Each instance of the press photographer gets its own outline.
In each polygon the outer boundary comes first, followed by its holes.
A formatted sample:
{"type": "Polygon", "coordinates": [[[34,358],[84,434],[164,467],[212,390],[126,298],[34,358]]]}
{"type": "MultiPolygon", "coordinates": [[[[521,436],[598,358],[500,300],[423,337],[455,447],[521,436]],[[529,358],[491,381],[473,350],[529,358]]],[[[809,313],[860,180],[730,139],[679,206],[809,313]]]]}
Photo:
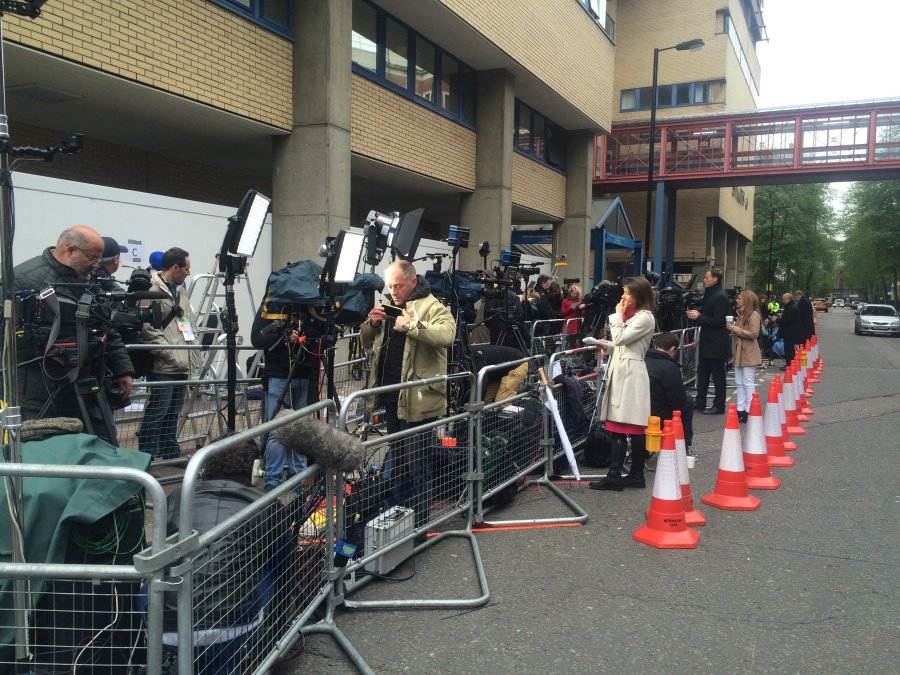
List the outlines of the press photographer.
{"type": "MultiPolygon", "coordinates": [[[[29,317],[21,314],[23,326],[18,345],[18,394],[23,420],[62,416],[79,418],[103,439],[115,444],[115,432],[108,422],[111,417],[100,389],[91,390],[97,395],[85,404],[86,415],[82,413],[83,394],[79,395],[79,385],[85,378],[94,380],[94,385],[102,381],[107,368],[111,371],[121,395],[128,399],[132,390],[134,369],[120,334],[113,328],[85,316],[83,340],[79,340],[74,322],[63,321],[57,309],[57,335],[52,335],[52,322],[46,331],[29,322],[29,317]],[[69,339],[63,342],[56,337],[69,339]]],[[[89,274],[98,267],[103,257],[104,243],[99,234],[87,226],[77,225],[66,230],[60,235],[55,247],[48,247],[41,255],[24,262],[14,268],[13,286],[20,291],[39,291],[50,286],[59,305],[77,306],[85,295],[89,274]]]]}

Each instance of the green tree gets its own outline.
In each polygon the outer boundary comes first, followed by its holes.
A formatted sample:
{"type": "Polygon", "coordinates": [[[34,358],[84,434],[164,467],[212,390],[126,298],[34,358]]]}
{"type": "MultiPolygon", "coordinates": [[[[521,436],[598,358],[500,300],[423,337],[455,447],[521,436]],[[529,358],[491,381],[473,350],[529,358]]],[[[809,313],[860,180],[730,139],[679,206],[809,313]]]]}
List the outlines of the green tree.
{"type": "Polygon", "coordinates": [[[756,189],[754,202],[754,241],[749,258],[750,279],[754,288],[767,290],[778,294],[799,288],[814,296],[831,294],[837,254],[835,214],[830,204],[832,190],[824,184],[765,186],[756,189]]]}
{"type": "Polygon", "coordinates": [[[841,226],[846,237],[842,249],[843,271],[845,282],[869,300],[886,297],[890,287],[896,289],[900,272],[900,181],[870,181],[854,183],[848,191],[841,220],[841,226]]]}

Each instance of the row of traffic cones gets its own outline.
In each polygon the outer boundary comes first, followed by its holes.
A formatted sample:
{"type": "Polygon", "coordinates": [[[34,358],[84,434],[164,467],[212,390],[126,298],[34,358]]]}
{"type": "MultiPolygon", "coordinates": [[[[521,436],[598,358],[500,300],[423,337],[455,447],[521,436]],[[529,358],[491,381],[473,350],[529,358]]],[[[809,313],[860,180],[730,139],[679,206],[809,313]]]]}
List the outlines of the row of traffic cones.
{"type": "MultiPolygon", "coordinates": [[[[770,467],[791,467],[795,462],[787,453],[798,448],[790,438],[807,434],[800,424],[808,422],[813,413],[807,400],[823,368],[817,340],[815,336],[801,348],[793,362],[786,366],[784,381],[777,374],[768,390],[766,409],[763,415],[759,394],[754,392],[749,413],[745,443],[742,442],[736,407],[733,403],[728,409],[715,488],[701,499],[701,503],[725,510],[752,511],[759,508],[761,501],[748,490],[777,490],[782,482],[771,474],[770,467]]],[[[704,514],[694,508],[680,411],[674,411],[672,420],[666,420],[660,433],[658,418],[651,417],[648,428],[648,447],[652,438],[659,437],[659,455],[650,507],[647,512],[647,521],[634,532],[633,539],[658,548],[696,548],[701,535],[690,527],[707,524],[704,514]]]]}

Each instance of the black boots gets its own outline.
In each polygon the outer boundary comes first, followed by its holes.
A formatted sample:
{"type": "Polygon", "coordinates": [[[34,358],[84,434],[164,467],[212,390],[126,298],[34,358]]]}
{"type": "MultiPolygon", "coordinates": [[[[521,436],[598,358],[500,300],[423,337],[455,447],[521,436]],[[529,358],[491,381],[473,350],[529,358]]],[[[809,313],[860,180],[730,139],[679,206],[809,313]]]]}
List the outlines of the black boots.
{"type": "Polygon", "coordinates": [[[631,435],[631,468],[627,476],[620,481],[623,488],[644,488],[645,484],[644,473],[643,472],[646,459],[648,454],[646,450],[646,436],[642,435],[631,435]]]}
{"type": "Polygon", "coordinates": [[[624,435],[615,433],[610,433],[611,441],[610,464],[607,475],[604,479],[589,483],[588,488],[598,490],[623,491],[623,480],[621,476],[621,472],[625,457],[627,448],[627,439],[624,435]]]}

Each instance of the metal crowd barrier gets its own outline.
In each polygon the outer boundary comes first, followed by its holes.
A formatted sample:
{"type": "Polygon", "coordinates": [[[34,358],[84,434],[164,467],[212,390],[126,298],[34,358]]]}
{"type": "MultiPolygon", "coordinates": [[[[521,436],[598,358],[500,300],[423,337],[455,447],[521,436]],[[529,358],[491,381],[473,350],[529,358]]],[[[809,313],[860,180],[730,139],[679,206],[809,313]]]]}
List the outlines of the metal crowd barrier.
{"type": "Polygon", "coordinates": [[[547,320],[537,320],[532,323],[530,338],[531,355],[535,356],[550,353],[557,351],[556,344],[560,339],[562,330],[564,325],[567,320],[563,319],[551,319],[547,320]]]}
{"type": "Polygon", "coordinates": [[[552,469],[552,456],[548,439],[554,422],[543,402],[542,387],[534,380],[528,383],[532,390],[489,403],[484,402],[486,382],[492,373],[525,363],[541,368],[547,364],[546,356],[535,356],[486,367],[477,374],[476,400],[481,412],[475,415],[474,463],[477,480],[473,481],[474,518],[477,524],[490,526],[546,523],[585,522],[587,513],[548,479],[552,469]],[[575,517],[532,519],[485,520],[484,516],[492,499],[501,498],[505,490],[517,490],[520,483],[523,488],[530,486],[545,486],[575,513],[575,517]],[[542,468],[542,475],[533,477],[542,468]]]}
{"type": "Polygon", "coordinates": [[[487,604],[489,591],[477,541],[472,532],[472,481],[478,477],[473,473],[474,403],[474,375],[465,372],[353,392],[344,400],[338,419],[338,428],[349,432],[348,420],[359,399],[366,399],[367,407],[374,407],[381,395],[407,390],[412,395],[422,387],[449,386],[455,380],[467,380],[470,387],[470,403],[463,412],[365,441],[367,456],[365,463],[354,474],[338,476],[337,493],[345,497],[337,502],[338,537],[358,547],[356,558],[348,562],[341,575],[368,575],[345,584],[345,594],[351,594],[374,578],[372,572],[383,575],[400,553],[419,552],[449,537],[461,537],[469,540],[482,594],[470,599],[411,599],[372,601],[341,600],[347,608],[472,608],[487,604]],[[451,530],[427,537],[426,532],[460,516],[468,517],[464,530],[451,530]]]}
{"type": "Polygon", "coordinates": [[[334,382],[339,399],[342,400],[350,394],[366,387],[370,366],[370,355],[362,346],[359,333],[352,333],[339,338],[335,347],[335,360],[346,359],[335,363],[334,368],[334,382]]]}
{"type": "Polygon", "coordinates": [[[144,564],[150,569],[165,568],[170,581],[167,589],[176,595],[176,630],[164,633],[161,638],[166,655],[177,655],[177,672],[181,675],[203,672],[244,674],[269,672],[277,659],[289,651],[302,629],[315,632],[310,622],[318,607],[326,604],[326,613],[317,632],[339,633],[333,623],[333,605],[326,602],[332,597],[334,524],[333,488],[328,490],[319,465],[312,465],[202,534],[193,529],[195,496],[204,463],[213,456],[277,428],[322,411],[334,412],[334,403],[327,400],[204,447],[191,458],[186,471],[180,497],[179,532],[171,537],[164,555],[144,557],[144,564]]]}
{"type": "Polygon", "coordinates": [[[697,374],[698,354],[699,345],[698,341],[699,337],[699,327],[692,327],[683,329],[679,331],[672,331],[679,335],[678,355],[678,359],[681,366],[682,377],[686,387],[695,386],[697,374]]]}
{"type": "MultiPolygon", "coordinates": [[[[30,599],[37,599],[24,624],[19,626],[22,617],[15,613],[17,634],[29,633],[29,648],[33,658],[28,672],[85,672],[132,673],[146,667],[146,673],[161,673],[163,618],[162,609],[164,582],[162,570],[141,567],[136,558],[134,564],[0,563],[0,578],[25,581],[29,587],[30,599]]],[[[149,551],[154,554],[162,553],[166,545],[165,526],[167,515],[165,495],[159,483],[147,473],[134,468],[2,463],[0,467],[0,476],[67,478],[104,481],[128,481],[142,486],[153,505],[151,520],[152,541],[149,551]]],[[[15,661],[0,660],[12,673],[15,661]]],[[[13,649],[13,645],[4,645],[2,649],[13,649]]]]}

